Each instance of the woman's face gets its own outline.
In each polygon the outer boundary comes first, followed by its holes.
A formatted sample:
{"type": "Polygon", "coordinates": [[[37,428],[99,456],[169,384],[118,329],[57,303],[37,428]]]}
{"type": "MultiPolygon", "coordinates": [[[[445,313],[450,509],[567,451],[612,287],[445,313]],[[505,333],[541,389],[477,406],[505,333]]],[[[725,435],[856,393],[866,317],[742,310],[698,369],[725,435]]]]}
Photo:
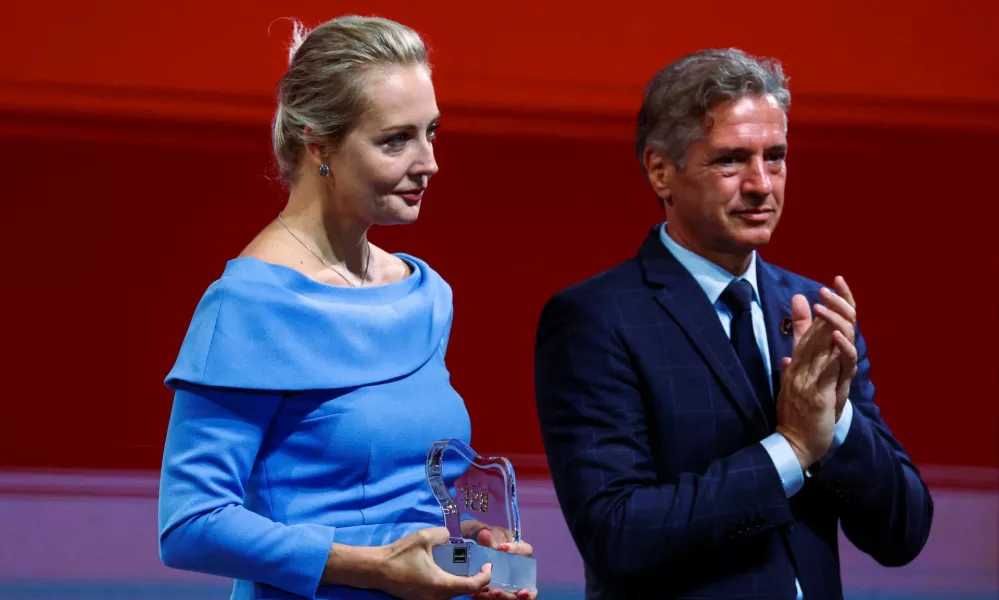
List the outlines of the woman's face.
{"type": "Polygon", "coordinates": [[[430,178],[438,171],[433,145],[440,116],[429,70],[424,64],[377,68],[366,75],[365,92],[366,109],[357,123],[334,152],[329,161],[331,182],[338,205],[368,222],[384,225],[413,223],[418,217],[423,195],[430,178]]]}

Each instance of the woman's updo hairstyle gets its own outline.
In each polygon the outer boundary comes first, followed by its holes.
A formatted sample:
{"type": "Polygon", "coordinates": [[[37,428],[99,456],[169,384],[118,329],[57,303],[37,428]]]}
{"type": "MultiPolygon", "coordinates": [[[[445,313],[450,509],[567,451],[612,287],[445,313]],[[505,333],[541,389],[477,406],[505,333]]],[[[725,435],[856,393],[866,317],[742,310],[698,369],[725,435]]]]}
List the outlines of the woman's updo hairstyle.
{"type": "Polygon", "coordinates": [[[351,15],[330,20],[309,31],[300,23],[294,22],[293,40],[289,53],[289,68],[280,80],[278,88],[278,103],[272,126],[273,151],[283,180],[290,184],[295,182],[305,147],[311,144],[337,146],[363,113],[365,75],[374,68],[418,64],[429,66],[427,50],[420,36],[410,28],[389,19],[351,15]]]}

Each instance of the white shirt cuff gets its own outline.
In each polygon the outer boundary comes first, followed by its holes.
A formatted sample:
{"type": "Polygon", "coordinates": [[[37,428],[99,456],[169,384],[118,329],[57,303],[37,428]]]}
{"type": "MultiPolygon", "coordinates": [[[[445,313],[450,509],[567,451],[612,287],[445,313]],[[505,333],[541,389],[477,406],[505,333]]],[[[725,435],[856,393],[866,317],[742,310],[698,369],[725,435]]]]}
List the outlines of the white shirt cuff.
{"type": "Polygon", "coordinates": [[[848,398],[845,403],[839,419],[835,425],[833,440],[829,449],[820,461],[820,464],[824,462],[830,458],[840,446],[842,446],[846,439],[852,423],[853,413],[852,404],[848,398]]]}
{"type": "MultiPolygon", "coordinates": [[[[769,455],[777,470],[787,498],[789,498],[798,492],[804,484],[804,476],[797,457],[789,443],[778,431],[765,438],[760,442],[769,455]]],[[[846,415],[846,408],[841,417],[846,415]]]]}

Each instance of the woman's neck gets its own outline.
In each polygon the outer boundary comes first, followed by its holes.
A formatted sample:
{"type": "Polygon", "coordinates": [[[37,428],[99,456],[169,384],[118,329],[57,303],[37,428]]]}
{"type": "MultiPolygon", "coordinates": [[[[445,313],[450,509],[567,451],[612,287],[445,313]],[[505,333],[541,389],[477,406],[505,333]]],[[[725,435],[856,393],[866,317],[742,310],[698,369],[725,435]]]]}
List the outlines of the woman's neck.
{"type": "Polygon", "coordinates": [[[344,267],[359,278],[363,276],[369,259],[370,248],[367,239],[367,231],[370,224],[359,218],[340,209],[339,205],[326,189],[309,189],[309,184],[293,186],[285,208],[281,213],[284,222],[301,242],[320,255],[326,262],[344,267]]]}

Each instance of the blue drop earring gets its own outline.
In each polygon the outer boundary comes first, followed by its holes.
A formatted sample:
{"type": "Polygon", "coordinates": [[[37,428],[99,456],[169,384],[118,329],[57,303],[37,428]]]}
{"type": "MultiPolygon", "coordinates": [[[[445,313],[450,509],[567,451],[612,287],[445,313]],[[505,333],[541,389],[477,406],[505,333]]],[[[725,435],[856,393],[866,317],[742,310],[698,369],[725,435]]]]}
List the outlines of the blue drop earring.
{"type": "Polygon", "coordinates": [[[320,176],[324,177],[328,177],[330,172],[329,166],[325,163],[320,166],[319,171],[320,176]]]}

